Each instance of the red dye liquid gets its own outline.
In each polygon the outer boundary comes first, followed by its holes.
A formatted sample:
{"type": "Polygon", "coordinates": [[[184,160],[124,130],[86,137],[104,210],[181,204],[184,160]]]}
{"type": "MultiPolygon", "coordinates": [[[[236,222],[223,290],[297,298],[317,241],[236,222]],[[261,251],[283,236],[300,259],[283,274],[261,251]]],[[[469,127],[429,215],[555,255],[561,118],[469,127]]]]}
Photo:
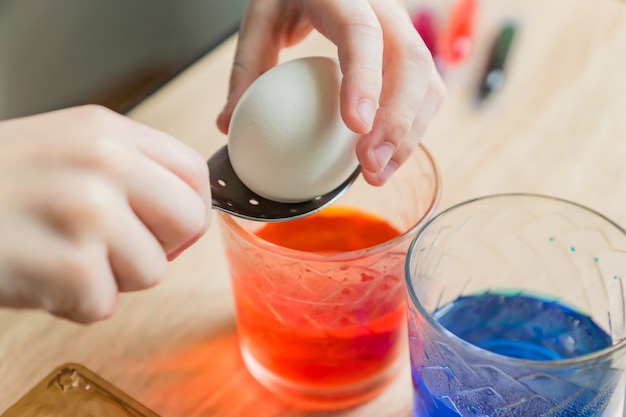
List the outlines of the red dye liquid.
{"type": "MultiPolygon", "coordinates": [[[[377,377],[398,360],[398,353],[402,350],[406,315],[404,301],[403,265],[406,248],[394,248],[385,252],[345,261],[305,261],[272,265],[268,262],[254,267],[238,264],[233,258],[230,263],[241,266],[233,268],[233,288],[236,301],[239,335],[245,352],[265,370],[296,385],[316,388],[357,386],[377,377]]],[[[283,247],[314,253],[332,254],[372,247],[398,236],[400,232],[381,219],[354,210],[332,208],[308,217],[287,222],[265,224],[256,234],[263,239],[283,247]]]]}
{"type": "Polygon", "coordinates": [[[383,220],[368,214],[349,209],[331,208],[310,216],[282,223],[269,223],[259,230],[255,234],[265,240],[286,248],[317,253],[339,253],[364,249],[387,241],[401,234],[396,229],[383,220]]]}

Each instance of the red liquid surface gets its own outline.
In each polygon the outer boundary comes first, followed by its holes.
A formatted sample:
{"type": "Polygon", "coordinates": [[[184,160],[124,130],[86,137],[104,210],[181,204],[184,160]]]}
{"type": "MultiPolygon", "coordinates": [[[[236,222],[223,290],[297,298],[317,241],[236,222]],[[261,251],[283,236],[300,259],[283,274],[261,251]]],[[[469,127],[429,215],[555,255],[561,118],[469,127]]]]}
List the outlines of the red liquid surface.
{"type": "Polygon", "coordinates": [[[310,216],[286,222],[276,223],[269,223],[259,230],[255,234],[265,240],[287,248],[303,251],[318,253],[338,253],[368,248],[387,241],[399,235],[399,231],[383,220],[366,213],[356,211],[351,209],[335,208],[330,208],[310,216]]]}
{"type": "MultiPolygon", "coordinates": [[[[377,376],[396,361],[404,343],[405,313],[403,281],[403,260],[406,249],[397,249],[357,260],[326,262],[322,265],[298,262],[291,266],[278,267],[274,270],[266,265],[253,268],[245,265],[235,266],[233,272],[233,288],[236,301],[239,333],[243,346],[260,365],[274,374],[298,385],[321,387],[355,385],[377,376]]],[[[381,219],[354,210],[332,208],[308,217],[287,222],[266,224],[256,234],[263,239],[281,246],[308,252],[333,253],[358,250],[376,245],[398,236],[400,232],[381,219]]],[[[236,260],[231,259],[231,264],[238,265],[236,260]]]]}

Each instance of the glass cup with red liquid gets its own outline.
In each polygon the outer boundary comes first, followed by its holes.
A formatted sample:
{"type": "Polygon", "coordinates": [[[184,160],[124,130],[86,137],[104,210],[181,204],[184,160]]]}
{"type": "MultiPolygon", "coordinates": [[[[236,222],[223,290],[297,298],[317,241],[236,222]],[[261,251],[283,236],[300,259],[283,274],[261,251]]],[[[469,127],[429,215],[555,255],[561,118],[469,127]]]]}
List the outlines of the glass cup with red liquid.
{"type": "Polygon", "coordinates": [[[245,220],[220,213],[222,235],[230,271],[240,349],[246,367],[256,380],[293,407],[314,410],[329,410],[350,407],[374,398],[393,380],[402,364],[406,347],[406,311],[403,267],[409,243],[438,206],[441,190],[441,179],[436,163],[424,146],[420,145],[383,187],[373,187],[360,178],[338,201],[320,212],[304,218],[276,223],[264,223],[245,220]]]}

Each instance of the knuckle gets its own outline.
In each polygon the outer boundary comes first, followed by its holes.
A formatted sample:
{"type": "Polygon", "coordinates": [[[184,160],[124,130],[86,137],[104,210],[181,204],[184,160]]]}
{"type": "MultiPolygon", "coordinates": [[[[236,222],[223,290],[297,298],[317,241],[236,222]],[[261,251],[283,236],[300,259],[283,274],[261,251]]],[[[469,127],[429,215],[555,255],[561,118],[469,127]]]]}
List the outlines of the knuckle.
{"type": "Polygon", "coordinates": [[[185,208],[184,212],[179,212],[170,214],[168,220],[168,226],[164,228],[157,228],[152,230],[155,236],[160,243],[163,251],[169,255],[178,250],[189,245],[199,238],[204,232],[208,226],[206,210],[203,202],[199,196],[195,195],[194,197],[190,198],[185,197],[182,204],[185,208]]]}
{"type": "Polygon", "coordinates": [[[105,173],[120,176],[126,173],[125,167],[128,166],[128,150],[131,148],[118,138],[116,131],[116,126],[121,116],[103,106],[90,104],[82,106],[76,109],[77,114],[76,116],[82,124],[83,134],[83,139],[80,143],[80,148],[82,164],[88,168],[98,170],[105,173]]]}
{"type": "Polygon", "coordinates": [[[164,278],[166,274],[167,270],[167,260],[165,255],[163,252],[154,258],[151,264],[151,268],[149,272],[145,275],[142,281],[143,288],[149,288],[154,286],[161,282],[164,278]]]}
{"type": "Polygon", "coordinates": [[[431,69],[435,67],[432,55],[429,49],[419,36],[416,31],[412,31],[400,44],[398,51],[399,58],[424,75],[428,76],[431,69]]]}
{"type": "Polygon", "coordinates": [[[395,109],[389,116],[388,121],[388,134],[393,142],[397,144],[401,143],[413,126],[416,116],[415,112],[408,108],[404,107],[400,107],[395,109]]]}
{"type": "Polygon", "coordinates": [[[78,311],[82,312],[81,316],[92,322],[104,320],[113,316],[117,309],[117,295],[106,297],[99,295],[94,296],[88,305],[81,303],[81,309],[78,311]]]}
{"type": "Polygon", "coordinates": [[[113,135],[108,135],[105,133],[95,137],[86,143],[85,152],[85,160],[87,165],[91,168],[115,178],[123,178],[127,173],[127,168],[130,164],[128,162],[128,147],[124,145],[121,141],[115,139],[113,135]]]}
{"type": "Polygon", "coordinates": [[[416,143],[417,144],[427,129],[428,126],[430,122],[430,120],[426,120],[425,118],[418,118],[415,122],[414,126],[412,130],[412,137],[413,135],[412,142],[416,143]]]}
{"type": "Polygon", "coordinates": [[[207,162],[200,154],[193,152],[189,160],[189,164],[188,168],[190,172],[193,183],[194,189],[198,190],[202,187],[208,187],[209,179],[209,171],[207,162]]]}
{"type": "Polygon", "coordinates": [[[203,233],[206,227],[206,211],[204,203],[199,197],[195,197],[188,206],[188,213],[185,217],[184,224],[181,225],[181,239],[184,243],[198,236],[203,233]]]}
{"type": "Polygon", "coordinates": [[[114,119],[118,117],[117,113],[101,105],[95,104],[87,104],[75,108],[76,115],[80,120],[88,125],[92,125],[93,124],[105,126],[110,123],[114,119]]]}
{"type": "Polygon", "coordinates": [[[348,31],[353,32],[358,32],[362,36],[381,41],[383,37],[383,30],[377,20],[369,18],[362,15],[356,15],[355,18],[347,22],[346,27],[348,31]]]}
{"type": "Polygon", "coordinates": [[[50,309],[54,314],[81,323],[89,323],[106,319],[113,315],[117,308],[117,297],[115,293],[103,293],[100,281],[103,277],[102,273],[95,267],[93,262],[78,247],[64,251],[59,261],[62,265],[65,275],[66,282],[62,299],[55,307],[50,309]]]}
{"type": "Polygon", "coordinates": [[[65,271],[65,274],[72,287],[76,289],[81,290],[84,283],[90,280],[84,280],[83,277],[90,277],[92,274],[92,267],[90,262],[85,257],[82,250],[77,246],[71,245],[64,250],[60,256],[59,263],[61,265],[61,269],[65,271]]]}
{"type": "Polygon", "coordinates": [[[105,320],[113,316],[117,309],[117,303],[115,298],[109,297],[108,299],[103,297],[98,297],[91,299],[89,303],[83,302],[78,303],[76,307],[69,315],[72,320],[80,323],[87,324],[105,320]]]}
{"type": "Polygon", "coordinates": [[[408,159],[417,145],[416,143],[404,142],[399,148],[393,159],[399,166],[405,163],[408,159]]]}
{"type": "Polygon", "coordinates": [[[149,264],[145,263],[139,265],[135,265],[135,270],[116,274],[116,280],[119,286],[119,290],[123,292],[143,290],[154,286],[161,282],[165,275],[166,274],[167,266],[165,255],[161,252],[160,254],[155,254],[151,259],[149,264]]]}
{"type": "Polygon", "coordinates": [[[95,226],[104,226],[109,223],[109,219],[110,215],[109,210],[113,202],[118,200],[118,194],[110,183],[106,179],[96,175],[83,175],[78,179],[75,188],[76,192],[73,197],[71,202],[65,205],[70,215],[76,216],[76,220],[84,220],[95,226]]]}
{"type": "Polygon", "coordinates": [[[376,18],[364,13],[355,13],[351,18],[346,21],[338,28],[341,38],[346,39],[358,39],[364,42],[369,42],[375,44],[382,44],[383,38],[383,30],[376,18]]]}
{"type": "Polygon", "coordinates": [[[153,264],[152,270],[144,274],[137,280],[138,282],[136,289],[141,290],[150,288],[155,286],[161,282],[165,276],[167,263],[165,261],[165,257],[163,257],[163,261],[153,264]]]}
{"type": "Polygon", "coordinates": [[[44,204],[40,204],[42,212],[58,230],[71,236],[80,236],[90,231],[100,233],[110,227],[116,220],[110,213],[119,211],[120,194],[104,177],[87,173],[83,173],[72,178],[66,178],[61,184],[54,184],[44,204]]]}
{"type": "Polygon", "coordinates": [[[345,30],[348,29],[362,30],[369,33],[378,33],[382,35],[383,30],[376,15],[370,7],[356,7],[352,9],[350,14],[346,14],[343,19],[343,23],[339,29],[345,30]]]}
{"type": "Polygon", "coordinates": [[[87,324],[105,320],[113,316],[117,309],[117,302],[112,302],[111,299],[105,299],[101,297],[90,300],[89,304],[81,302],[76,305],[74,309],[62,313],[63,316],[78,323],[87,324]]]}
{"type": "Polygon", "coordinates": [[[443,100],[447,93],[447,89],[444,82],[441,78],[437,73],[434,77],[432,84],[433,96],[437,101],[438,106],[443,100]]]}

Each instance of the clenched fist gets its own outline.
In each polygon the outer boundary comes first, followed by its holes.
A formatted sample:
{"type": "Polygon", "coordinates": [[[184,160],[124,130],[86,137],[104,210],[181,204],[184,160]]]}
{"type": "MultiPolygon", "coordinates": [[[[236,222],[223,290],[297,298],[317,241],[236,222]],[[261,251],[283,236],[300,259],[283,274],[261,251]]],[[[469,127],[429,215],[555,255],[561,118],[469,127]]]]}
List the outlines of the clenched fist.
{"type": "Polygon", "coordinates": [[[98,106],[85,106],[0,122],[0,306],[44,309],[55,315],[79,322],[86,323],[106,318],[116,311],[119,293],[152,287],[164,276],[168,259],[172,259],[199,238],[209,226],[211,208],[208,169],[205,159],[188,146],[165,134],[98,106]]]}

